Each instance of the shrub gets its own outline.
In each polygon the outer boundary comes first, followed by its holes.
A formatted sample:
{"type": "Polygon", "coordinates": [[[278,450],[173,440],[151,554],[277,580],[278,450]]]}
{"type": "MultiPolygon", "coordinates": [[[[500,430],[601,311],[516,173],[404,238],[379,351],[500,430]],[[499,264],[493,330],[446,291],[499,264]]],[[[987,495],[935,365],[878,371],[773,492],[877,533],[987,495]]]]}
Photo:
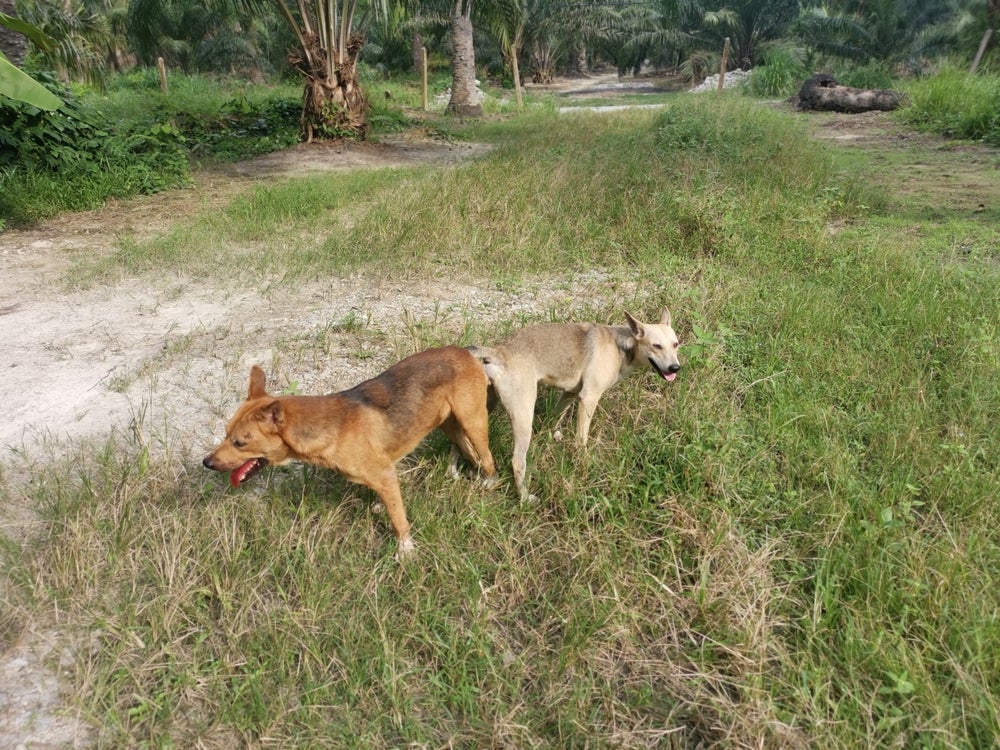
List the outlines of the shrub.
{"type": "Polygon", "coordinates": [[[763,65],[753,69],[749,85],[751,93],[760,96],[791,96],[798,88],[801,82],[807,75],[807,70],[795,57],[792,51],[786,48],[773,48],[764,53],[763,65]]]}
{"type": "Polygon", "coordinates": [[[82,209],[98,205],[108,198],[154,192],[183,183],[188,177],[188,164],[181,133],[165,123],[112,133],[100,112],[85,110],[70,90],[57,84],[50,78],[41,75],[40,80],[66,103],[56,111],[47,112],[0,96],[0,167],[5,168],[0,177],[0,215],[11,224],[25,223],[68,209],[82,209]]]}
{"type": "Polygon", "coordinates": [[[858,66],[844,72],[838,76],[838,82],[846,86],[864,89],[885,89],[892,88],[894,84],[894,79],[885,63],[873,62],[862,66],[858,66]]]}
{"type": "Polygon", "coordinates": [[[956,69],[947,69],[936,75],[915,81],[907,85],[910,104],[901,111],[900,115],[908,124],[921,129],[956,138],[984,141],[992,145],[1000,145],[1000,77],[971,75],[956,69]]]}

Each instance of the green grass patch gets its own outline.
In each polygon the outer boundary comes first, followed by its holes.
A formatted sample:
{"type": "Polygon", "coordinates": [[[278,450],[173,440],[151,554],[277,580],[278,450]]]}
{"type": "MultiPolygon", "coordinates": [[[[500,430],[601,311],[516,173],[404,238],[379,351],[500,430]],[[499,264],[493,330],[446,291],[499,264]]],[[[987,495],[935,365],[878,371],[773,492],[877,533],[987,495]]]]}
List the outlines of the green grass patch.
{"type": "Polygon", "coordinates": [[[905,87],[910,100],[907,106],[900,112],[902,120],[915,127],[953,138],[982,141],[994,146],[1000,145],[1000,77],[993,75],[975,75],[952,68],[947,68],[937,74],[926,78],[916,79],[905,87]]]}
{"type": "Polygon", "coordinates": [[[880,194],[842,172],[829,155],[815,148],[800,125],[789,117],[735,96],[716,105],[699,98],[683,99],[662,113],[556,114],[551,111],[533,112],[510,122],[483,123],[469,130],[464,137],[494,143],[494,150],[484,157],[448,168],[419,167],[360,175],[341,173],[299,179],[257,190],[252,198],[238,198],[224,214],[212,213],[160,239],[130,249],[129,262],[148,269],[169,261],[172,268],[199,273],[206,257],[199,249],[205,242],[232,256],[227,267],[257,268],[262,248],[253,237],[267,237],[267,262],[291,276],[364,270],[378,274],[426,274],[445,263],[460,273],[482,274],[486,270],[499,279],[510,280],[541,272],[564,272],[599,267],[626,271],[636,267],[693,267],[706,258],[756,259],[769,263],[774,222],[782,223],[781,263],[813,264],[825,248],[814,240],[829,220],[881,200],[880,194]]]}

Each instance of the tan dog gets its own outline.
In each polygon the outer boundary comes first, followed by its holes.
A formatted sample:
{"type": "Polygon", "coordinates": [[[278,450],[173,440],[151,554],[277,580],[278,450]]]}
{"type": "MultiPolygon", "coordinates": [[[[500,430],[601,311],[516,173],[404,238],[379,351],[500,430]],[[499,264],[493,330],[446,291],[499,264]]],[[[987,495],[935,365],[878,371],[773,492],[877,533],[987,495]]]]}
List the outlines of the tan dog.
{"type": "Polygon", "coordinates": [[[324,396],[272,396],[266,393],[264,372],[257,366],[252,367],[248,397],[227,425],[226,439],[202,461],[208,469],[230,472],[234,488],[265,466],[300,461],[332,469],[351,481],[372,488],[384,504],[396,536],[400,556],[414,549],[394,463],[411,452],[434,427],[440,427],[460,452],[484,472],[488,486],[496,483],[496,469],[488,444],[487,381],[481,363],[464,348],[446,347],[428,350],[405,358],[378,376],[345,391],[324,396]]]}
{"type": "Polygon", "coordinates": [[[512,464],[516,486],[522,500],[529,498],[525,477],[527,453],[532,434],[532,423],[538,384],[559,388],[565,392],[560,414],[571,404],[574,394],[579,401],[576,438],[580,446],[586,445],[591,421],[601,395],[620,379],[641,364],[648,363],[663,380],[673,381],[681,367],[678,357],[679,340],[672,327],[670,313],[665,307],[657,324],[643,324],[626,312],[628,326],[612,326],[588,323],[542,324],[523,328],[492,347],[470,347],[471,352],[482,361],[491,385],[510,416],[514,440],[512,464]]]}

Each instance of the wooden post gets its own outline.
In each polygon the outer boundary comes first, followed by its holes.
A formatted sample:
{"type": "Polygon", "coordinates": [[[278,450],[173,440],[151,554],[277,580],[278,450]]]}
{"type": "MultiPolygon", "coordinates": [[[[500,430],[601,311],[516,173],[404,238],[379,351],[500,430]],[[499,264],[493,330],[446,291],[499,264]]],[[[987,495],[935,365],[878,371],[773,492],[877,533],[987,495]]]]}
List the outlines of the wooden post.
{"type": "Polygon", "coordinates": [[[989,43],[991,37],[993,33],[993,29],[987,29],[984,33],[969,73],[975,73],[979,65],[989,43]]]}
{"type": "Polygon", "coordinates": [[[512,51],[512,72],[514,79],[515,95],[517,110],[519,114],[523,111],[523,103],[518,60],[518,52],[515,47],[512,51]]]}
{"type": "Polygon", "coordinates": [[[720,68],[719,78],[717,90],[717,94],[722,92],[724,88],[725,73],[726,71],[730,46],[730,37],[725,38],[724,46],[720,68]]]}
{"type": "Polygon", "coordinates": [[[164,59],[161,57],[157,57],[157,65],[159,72],[161,93],[166,94],[168,91],[168,85],[166,68],[164,59]]]}
{"type": "Polygon", "coordinates": [[[428,107],[428,71],[427,52],[426,47],[421,47],[421,62],[422,106],[423,111],[427,111],[428,107]]]}

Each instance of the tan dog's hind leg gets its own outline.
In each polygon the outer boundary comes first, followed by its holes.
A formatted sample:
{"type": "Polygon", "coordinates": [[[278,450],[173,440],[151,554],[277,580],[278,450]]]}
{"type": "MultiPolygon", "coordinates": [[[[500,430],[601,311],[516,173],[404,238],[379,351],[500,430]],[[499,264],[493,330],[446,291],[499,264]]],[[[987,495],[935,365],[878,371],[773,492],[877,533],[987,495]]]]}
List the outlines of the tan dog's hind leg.
{"type": "Polygon", "coordinates": [[[562,424],[574,402],[578,399],[577,394],[569,392],[564,392],[561,396],[556,408],[556,417],[553,432],[553,439],[558,442],[563,440],[562,424]]]}
{"type": "MultiPolygon", "coordinates": [[[[517,490],[522,501],[536,499],[529,495],[526,483],[527,455],[532,435],[532,424],[537,393],[537,383],[532,377],[519,388],[514,388],[512,394],[502,394],[502,400],[510,417],[514,442],[512,460],[512,466],[517,490]]],[[[505,382],[505,386],[512,385],[505,382]]]]}
{"type": "Polygon", "coordinates": [[[398,542],[397,556],[401,559],[416,548],[410,534],[410,524],[407,519],[401,495],[397,473],[395,467],[391,466],[380,470],[370,477],[366,477],[364,483],[377,493],[385,507],[398,542]]]}

